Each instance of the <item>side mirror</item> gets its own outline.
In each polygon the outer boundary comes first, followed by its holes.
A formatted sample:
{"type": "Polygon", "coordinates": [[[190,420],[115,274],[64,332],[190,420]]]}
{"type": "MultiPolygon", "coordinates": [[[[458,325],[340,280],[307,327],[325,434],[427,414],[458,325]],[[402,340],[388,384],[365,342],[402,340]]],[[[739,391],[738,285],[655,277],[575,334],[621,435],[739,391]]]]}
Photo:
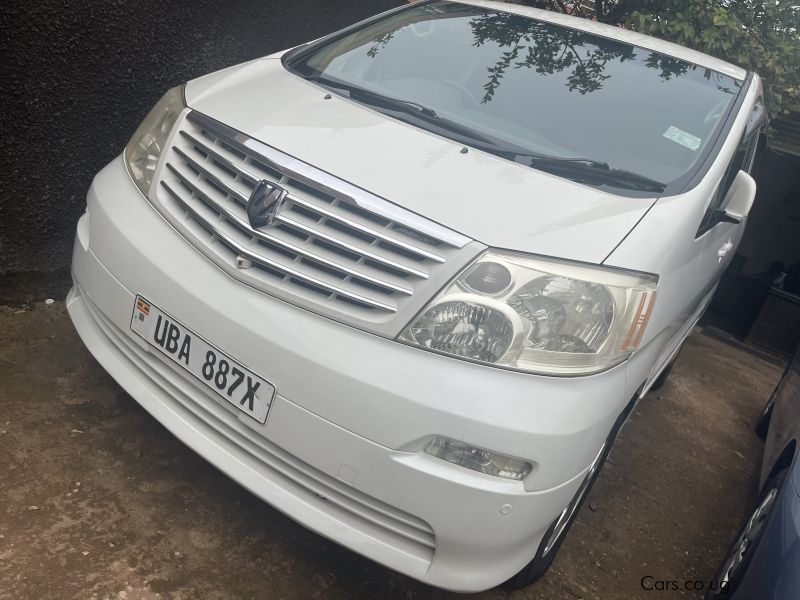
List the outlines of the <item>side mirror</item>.
{"type": "Polygon", "coordinates": [[[756,184],[753,178],[746,172],[740,170],[734,179],[723,202],[723,208],[719,208],[715,210],[712,218],[712,223],[720,223],[724,222],[737,224],[742,222],[748,215],[753,204],[756,191],[756,184]]]}
{"type": "Polygon", "coordinates": [[[740,170],[733,181],[723,204],[725,217],[732,222],[739,223],[746,219],[752,207],[755,198],[756,190],[756,184],[753,178],[746,172],[740,170]]]}

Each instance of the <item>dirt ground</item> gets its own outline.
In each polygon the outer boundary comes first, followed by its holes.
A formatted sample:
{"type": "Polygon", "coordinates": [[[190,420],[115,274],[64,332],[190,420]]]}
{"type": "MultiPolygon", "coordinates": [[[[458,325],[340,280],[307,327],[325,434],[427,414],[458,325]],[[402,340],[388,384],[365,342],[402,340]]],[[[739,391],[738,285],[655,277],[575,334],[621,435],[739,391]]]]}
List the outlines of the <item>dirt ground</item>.
{"type": "MultiPolygon", "coordinates": [[[[313,534],[245,491],[183,446],[121,390],[88,353],[74,331],[62,303],[0,308],[0,598],[130,598],[281,598],[434,599],[458,597],[398,575],[313,534]]],[[[534,586],[513,594],[498,588],[475,596],[482,599],[609,599],[701,597],[702,593],[644,591],[642,581],[651,588],[656,580],[708,582],[754,496],[762,445],[751,430],[754,420],[780,375],[780,368],[702,334],[692,335],[665,387],[641,401],[621,436],[549,574],[534,586]]]]}

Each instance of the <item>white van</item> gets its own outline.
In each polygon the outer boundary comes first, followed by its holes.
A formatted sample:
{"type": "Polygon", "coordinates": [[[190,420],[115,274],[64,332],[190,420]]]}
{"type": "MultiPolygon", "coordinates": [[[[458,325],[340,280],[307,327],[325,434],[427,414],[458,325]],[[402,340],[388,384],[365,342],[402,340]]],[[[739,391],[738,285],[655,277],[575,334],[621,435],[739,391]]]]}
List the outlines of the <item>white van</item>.
{"type": "Polygon", "coordinates": [[[475,592],[505,582],[513,588],[527,585],[547,570],[628,413],[670,365],[709,301],[741,238],[756,189],[749,173],[765,120],[760,77],[718,59],[617,27],[499,2],[433,0],[402,7],[306,45],[203,77],[168,92],[137,130],[124,153],[97,175],[88,193],[88,209],[77,225],[69,312],[81,338],[103,366],[141,405],[191,448],[255,494],[314,531],[397,571],[444,589],[475,592]]]}

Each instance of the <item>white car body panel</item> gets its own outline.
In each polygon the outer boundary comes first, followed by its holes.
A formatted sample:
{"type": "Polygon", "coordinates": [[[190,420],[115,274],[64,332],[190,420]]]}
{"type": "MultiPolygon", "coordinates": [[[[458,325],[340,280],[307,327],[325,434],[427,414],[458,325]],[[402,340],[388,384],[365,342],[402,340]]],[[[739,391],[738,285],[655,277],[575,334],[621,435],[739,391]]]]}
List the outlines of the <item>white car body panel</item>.
{"type": "Polygon", "coordinates": [[[476,240],[490,246],[588,262],[600,263],[652,205],[654,199],[621,197],[585,186],[473,149],[462,155],[463,145],[387,117],[367,107],[336,95],[325,101],[326,90],[287,71],[279,60],[265,59],[194,80],[185,87],[188,106],[295,157],[476,240]]]}
{"type": "MultiPolygon", "coordinates": [[[[674,350],[690,332],[683,325],[693,322],[693,314],[704,310],[710,302],[719,280],[734,254],[744,232],[746,221],[739,224],[719,223],[697,238],[698,227],[734,153],[744,132],[749,112],[743,109],[738,115],[716,159],[699,185],[685,194],[659,199],[648,213],[604,263],[611,266],[648,270],[659,274],[659,298],[643,340],[645,345],[655,340],[665,345],[660,359],[654,366],[654,371],[660,369],[674,350]],[[733,245],[724,257],[718,257],[719,247],[729,242],[733,245]]],[[[744,99],[743,106],[751,106],[762,92],[761,81],[756,75],[744,99]]]]}

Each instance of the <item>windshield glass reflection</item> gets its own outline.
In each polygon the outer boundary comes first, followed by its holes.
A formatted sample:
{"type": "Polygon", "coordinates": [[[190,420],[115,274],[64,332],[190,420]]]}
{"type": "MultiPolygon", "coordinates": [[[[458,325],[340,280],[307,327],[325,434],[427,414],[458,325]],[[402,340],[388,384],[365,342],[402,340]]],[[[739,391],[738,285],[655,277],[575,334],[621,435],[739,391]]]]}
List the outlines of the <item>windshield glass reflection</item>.
{"type": "MultiPolygon", "coordinates": [[[[490,139],[530,153],[559,157],[583,157],[665,183],[678,179],[696,164],[727,114],[741,84],[727,75],[675,58],[590,33],[518,15],[455,3],[441,2],[405,10],[328,43],[291,66],[302,75],[326,79],[431,109],[443,123],[410,118],[414,124],[441,133],[445,123],[463,126],[458,132],[473,131],[477,139],[490,139]]],[[[379,106],[392,113],[392,105],[379,106]]]]}

